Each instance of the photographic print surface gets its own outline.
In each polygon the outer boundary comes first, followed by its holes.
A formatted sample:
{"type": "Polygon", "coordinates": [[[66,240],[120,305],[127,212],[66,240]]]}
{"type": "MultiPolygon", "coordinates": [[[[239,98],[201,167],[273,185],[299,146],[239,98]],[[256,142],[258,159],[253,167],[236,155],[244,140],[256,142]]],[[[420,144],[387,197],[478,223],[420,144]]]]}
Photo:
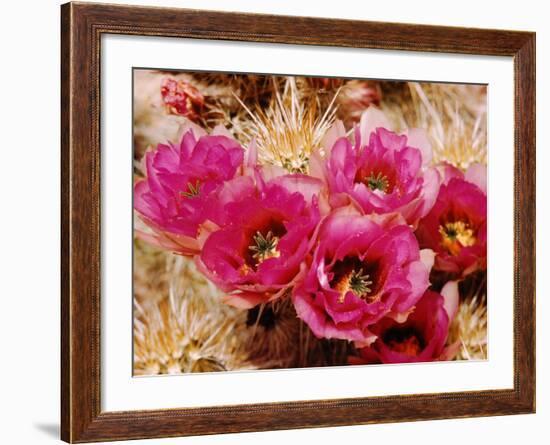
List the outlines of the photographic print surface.
{"type": "Polygon", "coordinates": [[[487,291],[486,86],[480,85],[292,76],[163,71],[154,69],[133,69],[134,184],[133,367],[135,376],[203,372],[487,359],[487,291]]]}

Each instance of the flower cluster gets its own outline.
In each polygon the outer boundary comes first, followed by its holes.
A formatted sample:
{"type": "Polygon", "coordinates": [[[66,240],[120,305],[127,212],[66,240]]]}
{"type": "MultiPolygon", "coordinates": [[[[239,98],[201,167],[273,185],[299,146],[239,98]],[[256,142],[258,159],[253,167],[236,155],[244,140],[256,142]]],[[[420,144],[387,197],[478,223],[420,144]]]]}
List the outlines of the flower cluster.
{"type": "Polygon", "coordinates": [[[403,134],[393,132],[380,111],[370,106],[350,133],[339,120],[327,132],[318,149],[305,160],[304,173],[289,172],[282,167],[259,162],[254,141],[246,149],[224,129],[218,127],[209,134],[192,123],[183,129],[180,143],[161,144],[145,155],[143,165],[144,178],[137,181],[134,188],[135,209],[144,225],[138,236],[162,248],[194,259],[200,271],[224,293],[226,303],[244,309],[281,299],[291,302],[298,316],[318,338],[337,339],[353,342],[357,353],[349,359],[350,363],[387,363],[452,359],[457,345],[446,345],[449,327],[458,307],[458,282],[469,274],[486,268],[486,200],[485,167],[474,163],[465,173],[449,165],[433,165],[429,140],[421,130],[410,130],[403,134]],[[445,278],[445,283],[437,289],[430,283],[435,273],[445,278]]]}

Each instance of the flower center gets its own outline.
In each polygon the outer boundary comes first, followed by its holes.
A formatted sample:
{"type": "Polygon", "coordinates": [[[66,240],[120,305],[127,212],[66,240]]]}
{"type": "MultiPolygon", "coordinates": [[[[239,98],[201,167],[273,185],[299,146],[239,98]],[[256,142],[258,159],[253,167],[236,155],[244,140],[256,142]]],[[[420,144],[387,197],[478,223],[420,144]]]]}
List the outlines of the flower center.
{"type": "Polygon", "coordinates": [[[338,303],[344,303],[347,292],[351,291],[359,298],[370,302],[368,298],[372,291],[373,282],[370,278],[369,274],[364,272],[364,268],[362,267],[354,261],[350,262],[345,260],[342,264],[337,264],[335,268],[335,276],[331,284],[334,290],[339,291],[338,303]]]}
{"type": "Polygon", "coordinates": [[[380,172],[376,173],[372,172],[369,176],[365,178],[365,182],[368,187],[373,191],[379,190],[383,192],[383,193],[387,193],[389,188],[389,181],[386,175],[384,175],[380,172]]]}
{"type": "Polygon", "coordinates": [[[390,349],[396,352],[412,356],[416,356],[423,350],[423,342],[421,336],[413,328],[392,328],[384,336],[384,341],[390,349]]]}
{"type": "Polygon", "coordinates": [[[265,236],[258,230],[253,237],[254,244],[250,245],[248,249],[253,252],[252,257],[254,259],[259,263],[261,263],[267,259],[272,258],[277,258],[281,255],[278,249],[277,249],[279,238],[272,233],[271,229],[265,236]]]}
{"type": "Polygon", "coordinates": [[[465,221],[456,221],[454,222],[450,222],[439,226],[439,232],[441,236],[441,244],[447,251],[453,255],[457,255],[460,251],[462,247],[468,247],[474,245],[476,241],[476,238],[473,231],[465,221]]]}
{"type": "Polygon", "coordinates": [[[282,167],[290,173],[298,173],[307,174],[308,170],[309,161],[309,157],[305,153],[301,153],[296,156],[292,157],[283,157],[281,160],[282,167]]]}
{"type": "Polygon", "coordinates": [[[200,190],[201,184],[199,180],[196,180],[194,184],[192,182],[188,182],[187,185],[187,190],[185,191],[180,191],[181,195],[187,198],[193,198],[197,197],[200,193],[200,190]]]}

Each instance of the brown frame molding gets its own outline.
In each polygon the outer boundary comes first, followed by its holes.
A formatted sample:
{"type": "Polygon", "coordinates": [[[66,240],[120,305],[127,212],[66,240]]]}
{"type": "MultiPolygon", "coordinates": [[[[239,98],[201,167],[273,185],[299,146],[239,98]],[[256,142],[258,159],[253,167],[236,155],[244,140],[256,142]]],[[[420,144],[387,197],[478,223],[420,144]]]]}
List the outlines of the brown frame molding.
{"type": "Polygon", "coordinates": [[[301,428],[448,418],[535,413],[535,33],[522,32],[265,15],[83,3],[68,3],[61,6],[61,147],[61,235],[61,436],[67,443],[301,428]],[[216,39],[262,42],[509,56],[514,58],[515,80],[515,122],[514,389],[502,390],[260,404],[219,407],[119,412],[100,412],[100,208],[100,38],[103,33],[216,39]]]}

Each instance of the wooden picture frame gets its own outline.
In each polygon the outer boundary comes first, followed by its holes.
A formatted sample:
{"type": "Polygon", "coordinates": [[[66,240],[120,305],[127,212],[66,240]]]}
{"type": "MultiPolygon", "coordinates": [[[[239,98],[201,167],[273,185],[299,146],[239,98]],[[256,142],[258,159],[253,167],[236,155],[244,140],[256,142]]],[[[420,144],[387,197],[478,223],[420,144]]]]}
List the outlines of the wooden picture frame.
{"type": "Polygon", "coordinates": [[[535,33],[311,18],[82,3],[67,3],[61,7],[61,108],[62,112],[61,209],[61,332],[61,438],[69,443],[302,428],[463,417],[534,413],[535,407],[535,33]],[[102,34],[117,34],[196,38],[311,45],[507,56],[514,57],[515,83],[514,303],[514,389],[342,399],[126,412],[102,412],[100,401],[100,229],[100,63],[102,34]]]}

